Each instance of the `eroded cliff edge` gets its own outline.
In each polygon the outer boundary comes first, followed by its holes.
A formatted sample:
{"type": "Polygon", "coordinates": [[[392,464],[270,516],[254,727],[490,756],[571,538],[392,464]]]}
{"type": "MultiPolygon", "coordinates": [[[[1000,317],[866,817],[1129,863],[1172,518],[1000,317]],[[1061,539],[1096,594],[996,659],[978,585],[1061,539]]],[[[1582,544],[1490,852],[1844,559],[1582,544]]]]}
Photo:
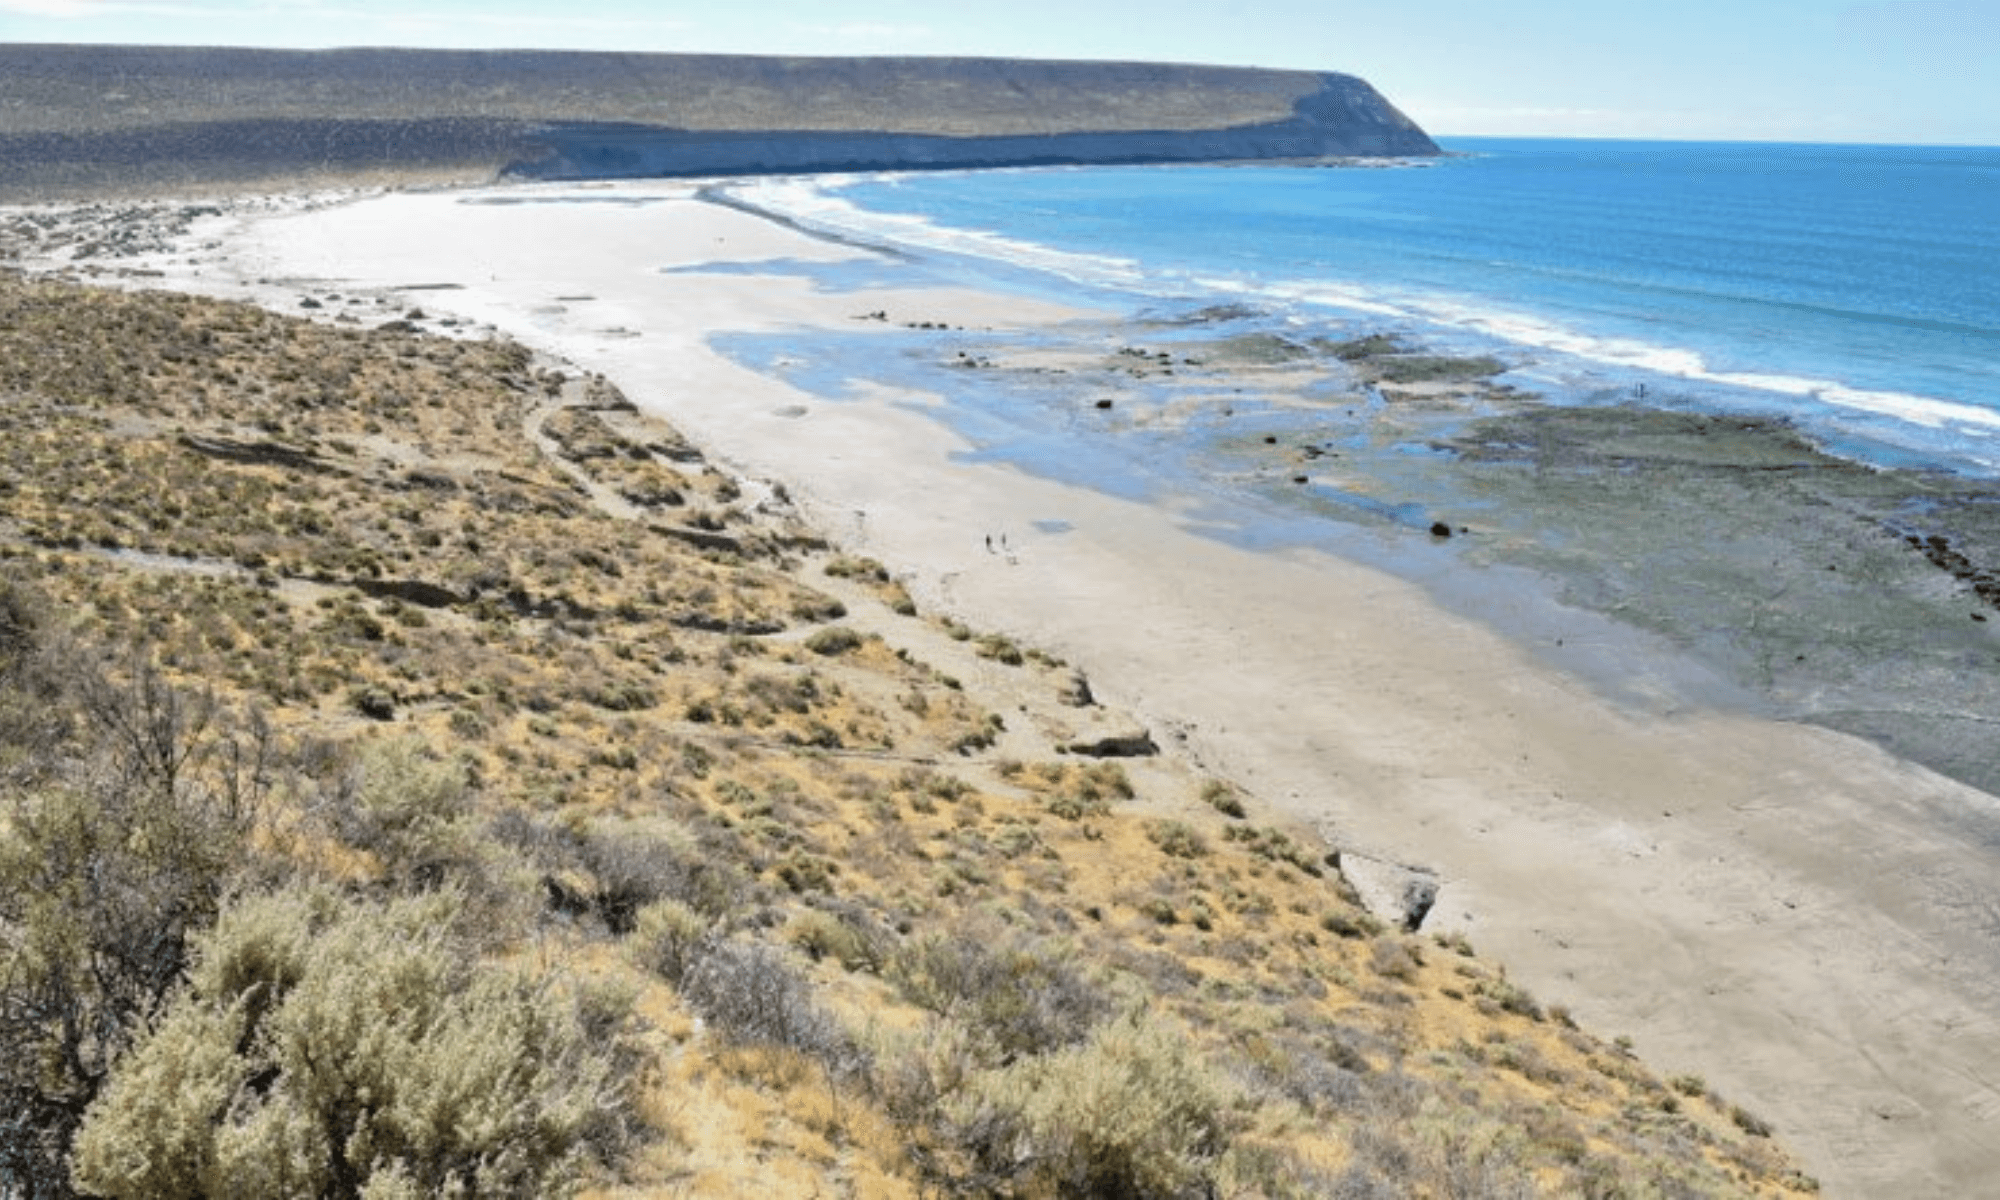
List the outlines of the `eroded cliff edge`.
{"type": "Polygon", "coordinates": [[[0,45],[0,200],[53,199],[325,180],[562,178],[1012,165],[1270,160],[1435,155],[1432,139],[1364,80],[1343,74],[1177,65],[976,59],[796,58],[563,52],[384,50],[293,51],[144,47],[0,45]]]}

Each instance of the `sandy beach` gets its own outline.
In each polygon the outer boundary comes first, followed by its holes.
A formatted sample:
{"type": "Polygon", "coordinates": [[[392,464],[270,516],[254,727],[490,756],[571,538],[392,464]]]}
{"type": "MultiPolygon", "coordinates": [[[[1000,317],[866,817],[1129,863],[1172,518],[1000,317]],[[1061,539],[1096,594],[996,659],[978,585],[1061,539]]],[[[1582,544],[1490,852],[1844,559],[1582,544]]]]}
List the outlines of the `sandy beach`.
{"type": "Polygon", "coordinates": [[[1464,932],[1537,996],[1606,1036],[1625,1034],[1659,1071],[1700,1073],[1716,1091],[1769,1119],[1833,1196],[1971,1196],[2000,1174],[2000,801],[1843,734],[1698,703],[1693,671],[1660,639],[1575,610],[1550,615],[1593,664],[1578,672],[1439,603],[1416,583],[1321,552],[1249,550],[1203,534],[1171,503],[1141,503],[968,458],[969,445],[935,416],[946,399],[887,380],[854,379],[834,402],[739,365],[709,345],[714,334],[895,330],[918,322],[972,330],[1045,326],[1105,317],[1002,293],[889,284],[828,291],[798,264],[871,263],[871,255],[698,199],[689,186],[635,186],[393,194],[278,214],[205,217],[171,252],[132,260],[167,284],[375,323],[410,311],[495,329],[583,369],[602,373],[743,475],[782,484],[832,539],[888,563],[922,604],[1042,646],[1081,666],[1104,699],[1142,716],[1168,753],[1184,754],[1320,830],[1353,862],[1422,867],[1442,884],[1428,928],[1464,932]]]}

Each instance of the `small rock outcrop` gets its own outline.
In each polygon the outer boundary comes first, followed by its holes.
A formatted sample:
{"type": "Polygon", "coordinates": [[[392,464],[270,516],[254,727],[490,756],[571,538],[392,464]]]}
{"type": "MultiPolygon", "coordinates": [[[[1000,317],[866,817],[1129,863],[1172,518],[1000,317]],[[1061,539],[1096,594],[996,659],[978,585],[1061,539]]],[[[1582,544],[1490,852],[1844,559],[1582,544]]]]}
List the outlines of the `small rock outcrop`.
{"type": "Polygon", "coordinates": [[[1367,910],[1377,918],[1407,932],[1418,932],[1436,904],[1441,886],[1436,876],[1429,871],[1356,854],[1350,851],[1341,856],[1340,869],[1367,910]]]}
{"type": "Polygon", "coordinates": [[[1097,758],[1150,757],[1161,752],[1148,731],[1142,728],[1082,738],[1070,742],[1062,748],[1068,753],[1097,758]]]}

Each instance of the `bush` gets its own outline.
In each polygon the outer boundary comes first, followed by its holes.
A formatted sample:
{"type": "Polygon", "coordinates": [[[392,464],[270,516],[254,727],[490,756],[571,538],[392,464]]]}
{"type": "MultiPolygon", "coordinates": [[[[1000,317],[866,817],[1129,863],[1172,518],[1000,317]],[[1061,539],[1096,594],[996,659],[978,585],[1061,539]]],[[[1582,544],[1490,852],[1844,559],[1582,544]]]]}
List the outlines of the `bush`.
{"type": "Polygon", "coordinates": [[[1752,1137],[1763,1138],[1770,1138],[1774,1131],[1773,1126],[1740,1106],[1732,1105],[1729,1111],[1729,1118],[1736,1127],[1752,1137]]]}
{"type": "Polygon", "coordinates": [[[973,928],[925,936],[904,947],[889,961],[888,974],[909,1001],[967,1028],[983,1060],[997,1062],[1081,1044],[1107,1008],[1103,998],[1076,969],[1069,953],[1051,944],[997,938],[991,931],[973,928]]]}
{"type": "Polygon", "coordinates": [[[1010,666],[1021,666],[1025,661],[1025,656],[1019,647],[1005,636],[997,634],[989,634],[981,637],[976,641],[975,650],[980,657],[991,659],[1010,666]]]}
{"type": "Polygon", "coordinates": [[[1376,937],[1384,932],[1387,926],[1363,910],[1331,910],[1321,916],[1320,923],[1322,928],[1342,938],[1353,940],[1376,937]]]}
{"type": "Polygon", "coordinates": [[[464,866],[471,852],[466,820],[471,803],[463,764],[437,755],[420,737],[380,738],[364,743],[355,755],[354,766],[331,797],[330,813],[336,832],[348,843],[373,853],[393,882],[426,887],[438,885],[454,868],[464,866]]]}
{"type": "Polygon", "coordinates": [[[10,793],[0,814],[0,1131],[0,1177],[9,1196],[67,1196],[69,1150],[85,1108],[99,1095],[122,1055],[150,1024],[186,967],[189,937],[210,921],[243,856],[247,835],[268,783],[268,733],[254,721],[239,738],[218,727],[213,703],[184,698],[141,662],[121,685],[98,678],[78,659],[52,677],[44,646],[19,644],[16,629],[11,662],[0,667],[0,706],[28,700],[50,714],[43,720],[7,724],[6,733],[31,739],[0,748],[0,761],[14,758],[13,782],[33,785],[10,793]]]}
{"type": "Polygon", "coordinates": [[[683,1000],[725,1040],[738,1045],[779,1047],[804,1054],[840,1074],[856,1073],[863,1065],[860,1053],[829,1013],[813,1003],[805,980],[776,951],[752,943],[725,941],[713,945],[693,961],[679,986],[683,1000]]]}
{"type": "Polygon", "coordinates": [[[874,583],[887,583],[891,576],[883,564],[872,558],[840,555],[827,563],[823,569],[825,574],[831,577],[857,579],[874,583]]]}
{"type": "Polygon", "coordinates": [[[631,942],[632,952],[639,964],[678,986],[695,962],[708,949],[715,928],[713,921],[678,900],[665,900],[639,909],[631,942]]]}
{"type": "Polygon", "coordinates": [[[1204,784],[1201,790],[1201,799],[1217,811],[1230,818],[1240,820],[1246,818],[1247,810],[1235,788],[1225,781],[1211,779],[1204,784]]]}
{"type": "Polygon", "coordinates": [[[1161,851],[1169,856],[1190,859],[1200,857],[1208,853],[1208,847],[1198,831],[1183,822],[1172,820],[1159,820],[1148,823],[1146,830],[1148,836],[1161,851]]]}
{"type": "Polygon", "coordinates": [[[1133,1017],[1101,1025],[1086,1044],[1045,1056],[1026,1058],[1006,1070],[975,1077],[948,1105],[961,1140],[987,1177],[1020,1181],[1023,1190],[1062,1195],[1171,1197],[1212,1194],[1210,1170],[1232,1140],[1231,1098],[1185,1052],[1187,1034],[1160,1022],[1133,1017]]]}
{"type": "MultiPolygon", "coordinates": [[[[583,834],[563,825],[510,809],[488,825],[492,838],[523,853],[544,872],[543,885],[553,906],[571,915],[595,913],[614,936],[634,932],[641,910],[664,899],[682,902],[711,922],[737,907],[748,882],[725,856],[705,852],[689,839],[661,836],[640,830],[610,829],[583,834]]],[[[741,788],[732,781],[723,781],[726,787],[741,788]]]]}
{"type": "Polygon", "coordinates": [[[1370,945],[1370,965],[1377,974],[1404,982],[1413,982],[1422,963],[1413,946],[1392,936],[1377,936],[1370,945]]]}
{"type": "Polygon", "coordinates": [[[190,984],[89,1109],[76,1141],[74,1176],[81,1189],[109,1197],[248,1194],[324,1196],[561,1193],[572,1189],[590,1143],[617,1121],[621,1104],[610,1080],[610,1048],[588,1035],[574,999],[543,983],[475,963],[453,929],[460,898],[448,892],[357,908],[327,890],[254,898],[226,913],[202,942],[190,984]]]}
{"type": "Polygon", "coordinates": [[[807,649],[822,656],[836,656],[853,651],[863,644],[863,637],[853,630],[843,626],[835,626],[817,631],[804,641],[807,649]]]}
{"type": "Polygon", "coordinates": [[[888,934],[858,909],[835,912],[809,908],[795,918],[788,932],[788,940],[815,960],[831,957],[848,971],[880,972],[888,957],[888,934]]]}

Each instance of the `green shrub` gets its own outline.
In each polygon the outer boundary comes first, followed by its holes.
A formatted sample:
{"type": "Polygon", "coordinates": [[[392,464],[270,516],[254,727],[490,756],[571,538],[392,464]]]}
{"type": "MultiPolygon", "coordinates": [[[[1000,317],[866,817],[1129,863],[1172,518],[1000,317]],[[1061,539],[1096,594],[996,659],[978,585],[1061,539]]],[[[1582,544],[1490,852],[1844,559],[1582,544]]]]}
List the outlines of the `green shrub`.
{"type": "Polygon", "coordinates": [[[844,626],[834,626],[814,632],[805,642],[806,648],[816,654],[830,657],[848,653],[860,647],[864,640],[858,632],[844,626]]]}
{"type": "Polygon", "coordinates": [[[1186,823],[1174,820],[1158,820],[1149,823],[1146,828],[1148,836],[1161,851],[1169,856],[1190,859],[1200,857],[1208,853],[1208,847],[1199,833],[1186,823]]]}
{"type": "Polygon", "coordinates": [[[1773,1126],[1740,1106],[1732,1105],[1729,1111],[1729,1118],[1735,1126],[1750,1136],[1760,1138],[1769,1138],[1774,1132],[1773,1126]]]}
{"type": "Polygon", "coordinates": [[[1247,810],[1235,788],[1225,781],[1212,779],[1204,784],[1201,790],[1201,799],[1217,811],[1230,818],[1240,820],[1247,816],[1247,810]]]}
{"type": "Polygon", "coordinates": [[[103,1089],[118,1061],[150,1025],[186,967],[188,939],[210,921],[245,856],[246,837],[268,784],[269,745],[262,725],[226,730],[213,703],[180,695],[142,662],[119,684],[96,677],[81,659],[50,654],[8,615],[11,661],[0,665],[0,708],[21,712],[22,720],[0,722],[0,764],[10,768],[0,825],[0,1188],[18,1196],[67,1196],[68,1155],[83,1111],[103,1089]]]}
{"type": "Polygon", "coordinates": [[[872,558],[840,555],[827,563],[823,569],[825,574],[831,577],[856,579],[877,583],[887,583],[891,577],[883,564],[872,558]]]}
{"type": "Polygon", "coordinates": [[[788,932],[788,940],[816,960],[831,957],[847,970],[877,972],[883,968],[889,957],[888,933],[857,910],[836,912],[810,908],[796,916],[788,932]]]}
{"type": "Polygon", "coordinates": [[[1232,1139],[1231,1096],[1186,1052],[1187,1035],[1163,1022],[1135,1017],[1102,1024],[1085,1045],[1024,1059],[1005,1070],[974,1077],[947,1106],[960,1137],[988,1177],[1019,1181],[1018,1191],[1081,1196],[1177,1196],[1209,1193],[1213,1166],[1232,1139]]]}
{"type": "Polygon", "coordinates": [[[658,974],[670,983],[679,984],[693,964],[706,949],[714,934],[714,922],[678,900],[664,900],[639,909],[631,942],[631,952],[640,965],[658,974]]]}
{"type": "Polygon", "coordinates": [[[618,1122],[622,1102],[611,1081],[611,1048],[587,1030],[574,997],[506,970],[478,965],[454,929],[462,898],[448,891],[361,908],[328,890],[256,897],[227,912],[202,942],[188,988],[118,1071],[86,1116],[76,1142],[74,1175],[79,1188],[108,1198],[242,1194],[338,1196],[565,1193],[573,1188],[591,1145],[618,1122]]]}
{"type": "Polygon", "coordinates": [[[1526,989],[1502,977],[1483,981],[1474,989],[1504,1011],[1525,1017],[1532,1021],[1541,1022],[1545,1015],[1540,1005],[1526,989]]]}
{"type": "Polygon", "coordinates": [[[1392,936],[1378,936],[1370,945],[1370,964],[1375,973],[1404,982],[1414,982],[1421,963],[1414,946],[1392,936]]]}
{"type": "Polygon", "coordinates": [[[682,999],[726,1041],[740,1045],[781,1047],[812,1057],[837,1074],[850,1074],[865,1065],[858,1049],[829,1012],[813,1002],[806,980],[777,952],[765,946],[739,941],[720,941],[707,948],[688,969],[680,985],[682,999]]]}
{"type": "Polygon", "coordinates": [[[979,637],[975,645],[975,651],[980,657],[992,659],[1008,666],[1021,666],[1025,661],[1025,656],[1019,647],[1005,636],[997,634],[990,634],[979,637]]]}
{"type": "Polygon", "coordinates": [[[1386,926],[1372,915],[1358,909],[1329,911],[1321,916],[1320,923],[1322,928],[1342,938],[1356,940],[1375,937],[1384,932],[1386,926]]]}
{"type": "Polygon", "coordinates": [[[458,760],[440,757],[418,736],[376,739],[363,744],[355,754],[353,768],[330,798],[329,811],[336,832],[344,841],[374,854],[394,882],[431,887],[468,861],[471,850],[466,820],[471,807],[465,769],[458,760]]]}
{"type": "Polygon", "coordinates": [[[909,1001],[967,1029],[980,1058],[988,1062],[1006,1061],[1023,1054],[1039,1054],[1082,1042],[1104,1013],[1107,1003],[1076,967],[1072,953],[1059,945],[1003,935],[975,926],[926,935],[905,945],[889,960],[887,974],[909,1001]]]}

